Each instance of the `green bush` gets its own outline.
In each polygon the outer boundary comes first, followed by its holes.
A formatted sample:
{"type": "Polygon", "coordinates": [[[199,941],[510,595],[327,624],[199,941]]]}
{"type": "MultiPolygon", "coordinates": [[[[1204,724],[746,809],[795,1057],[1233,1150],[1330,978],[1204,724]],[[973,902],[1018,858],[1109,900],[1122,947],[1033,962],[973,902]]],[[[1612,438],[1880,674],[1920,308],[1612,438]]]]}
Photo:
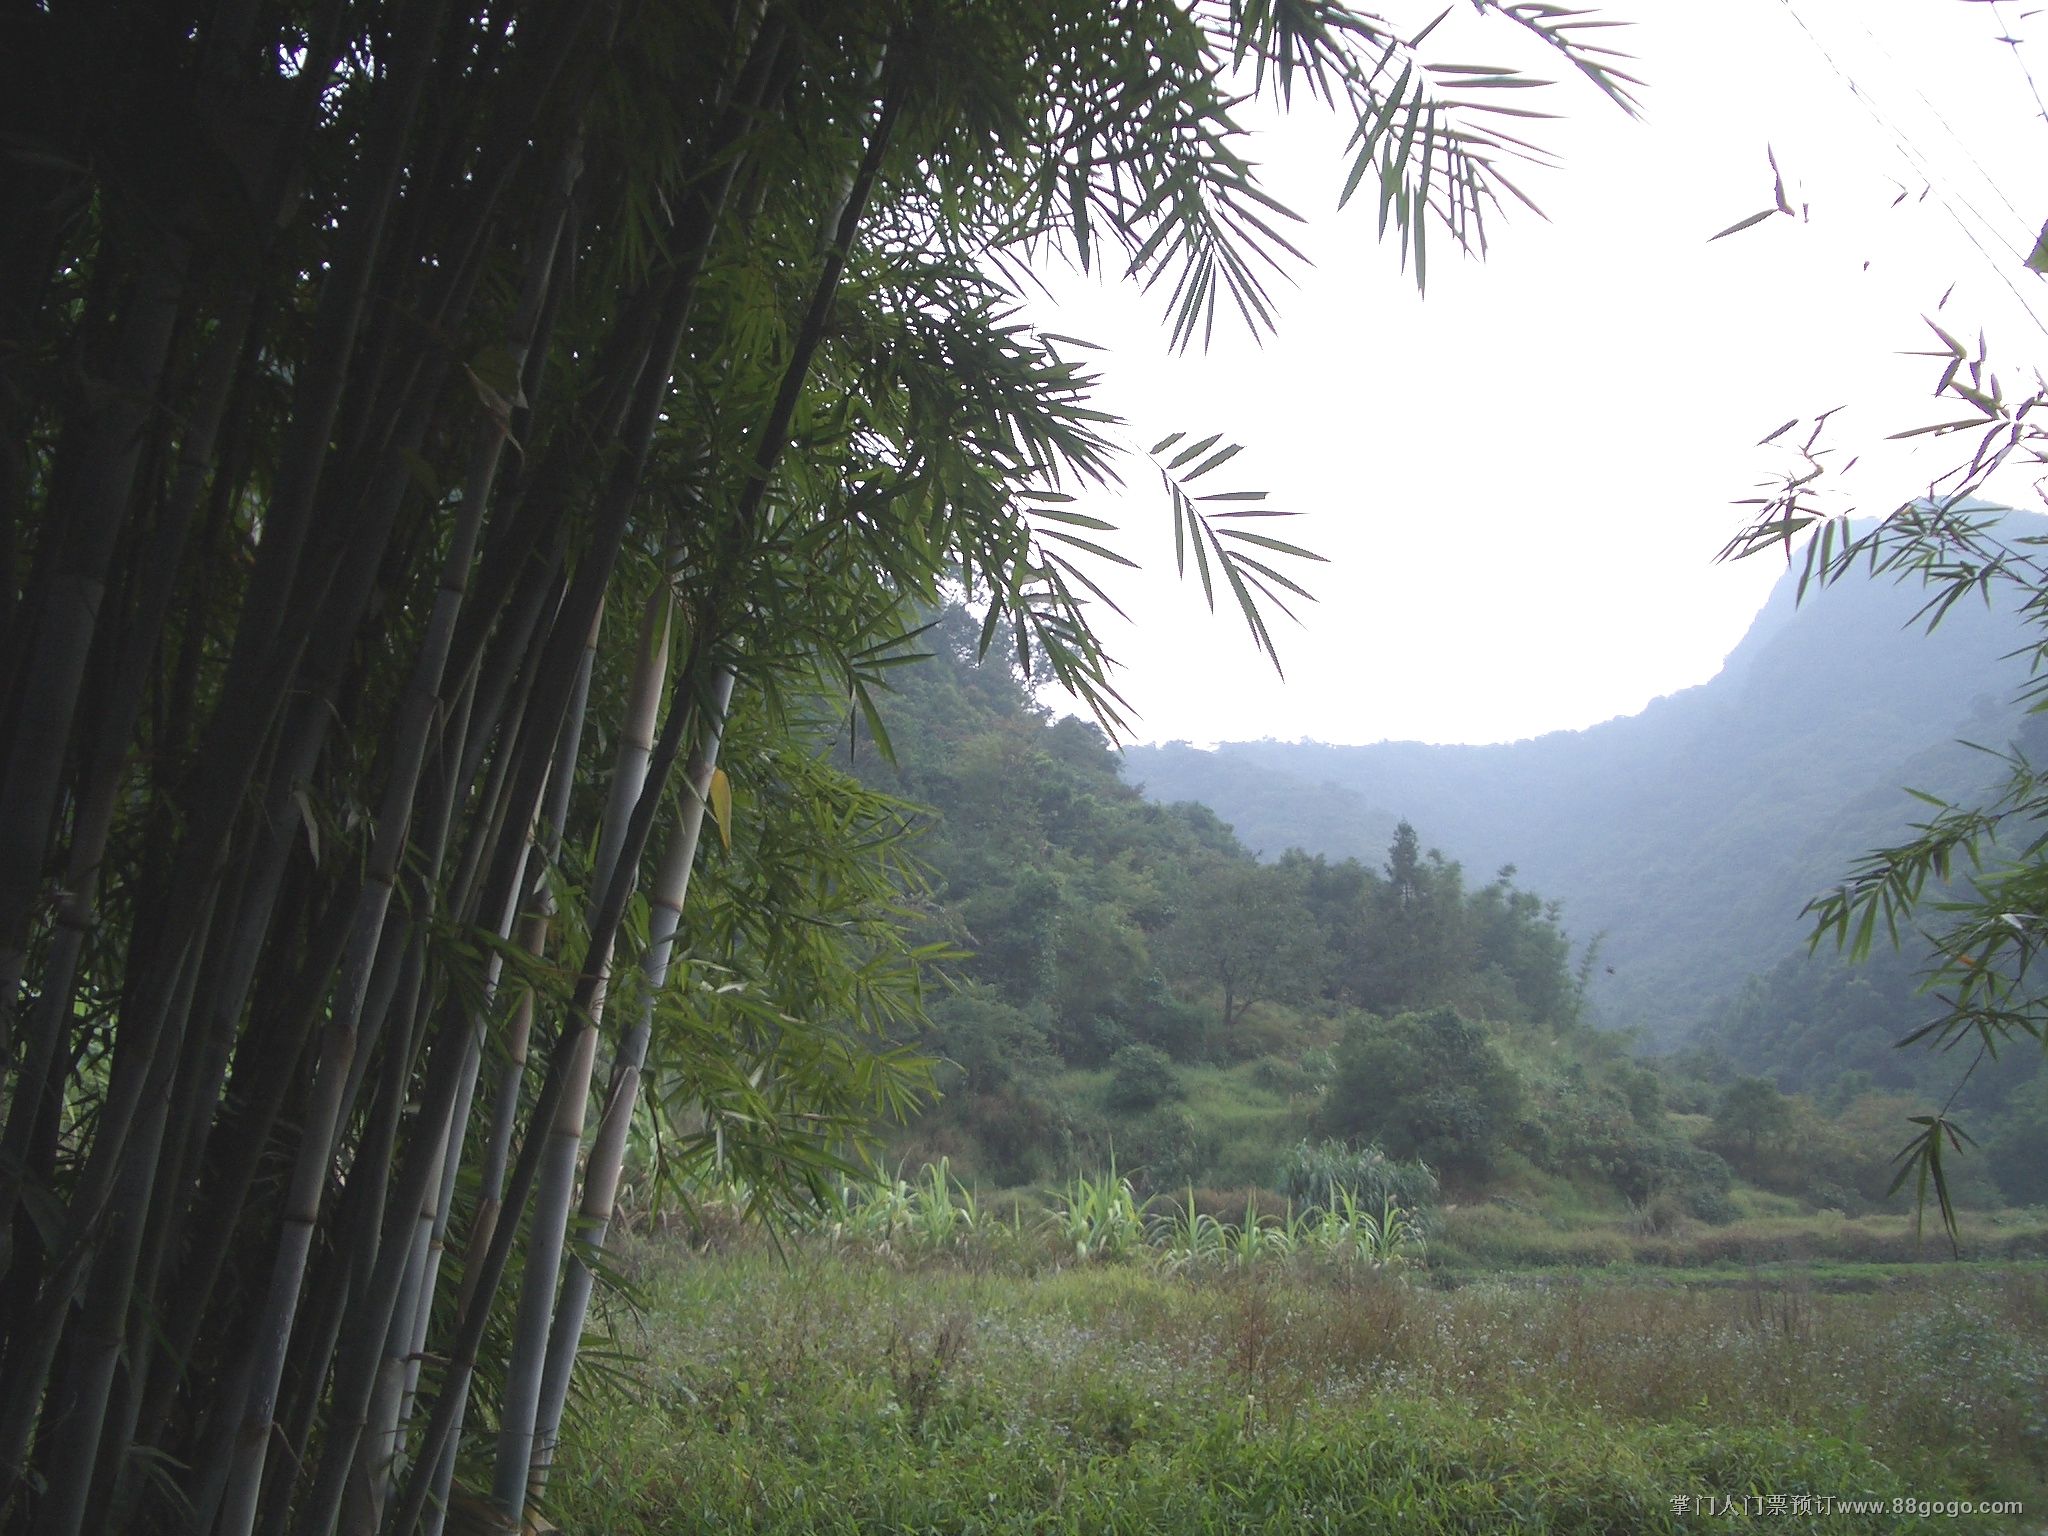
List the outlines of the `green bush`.
{"type": "Polygon", "coordinates": [[[1213,1138],[1205,1134],[1187,1109],[1177,1106],[1162,1106],[1141,1117],[1117,1138],[1117,1144],[1133,1172],[1133,1178],[1147,1191],[1154,1192],[1174,1189],[1191,1183],[1206,1168],[1213,1154],[1213,1138]]]}
{"type": "Polygon", "coordinates": [[[1422,1160],[1467,1182],[1482,1182],[1491,1174],[1516,1125],[1522,1099],[1521,1081],[1484,1028],[1447,1007],[1380,1020],[1367,1015],[1347,1028],[1337,1052],[1337,1077],[1322,1115],[1328,1129],[1340,1135],[1370,1137],[1398,1157],[1422,1160]]]}
{"type": "Polygon", "coordinates": [[[1251,1065],[1250,1072],[1252,1080],[1256,1085],[1274,1092],[1291,1096],[1312,1093],[1318,1085],[1317,1080],[1298,1063],[1278,1054],[1268,1054],[1258,1057],[1251,1065]]]}
{"type": "Polygon", "coordinates": [[[1109,1059],[1111,1075],[1105,1100],[1111,1109],[1123,1111],[1146,1110],[1185,1096],[1186,1089],[1172,1060],[1165,1052],[1155,1047],[1141,1044],[1121,1046],[1109,1059]]]}

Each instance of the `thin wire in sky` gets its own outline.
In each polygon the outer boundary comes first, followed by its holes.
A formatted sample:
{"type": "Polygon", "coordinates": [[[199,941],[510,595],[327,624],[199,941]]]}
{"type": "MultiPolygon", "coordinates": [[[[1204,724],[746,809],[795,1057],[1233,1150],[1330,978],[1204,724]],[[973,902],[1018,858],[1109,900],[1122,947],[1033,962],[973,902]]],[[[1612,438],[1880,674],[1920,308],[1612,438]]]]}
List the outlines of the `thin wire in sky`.
{"type": "Polygon", "coordinates": [[[2043,121],[2048,123],[2048,102],[2044,102],[2042,93],[2020,49],[2020,40],[2008,25],[2000,8],[1999,0],[1989,0],[1992,15],[2000,30],[1998,41],[2006,45],[2027,83],[2043,121]]]}
{"type": "MultiPolygon", "coordinates": [[[[1902,129],[1883,112],[1868,90],[1845,69],[1800,12],[1793,0],[1781,0],[1781,5],[1839,80],[1889,138],[1902,156],[1935,193],[1941,206],[1990,269],[1997,275],[2038,331],[2048,336],[2048,326],[2009,273],[2006,264],[1993,255],[1971,223],[1971,218],[2012,251],[2016,264],[2024,267],[2028,254],[2000,232],[1998,222],[1987,218],[1964,195],[1950,187],[1902,129]],[[1971,216],[1966,220],[1957,203],[1971,216]]],[[[1928,103],[1936,118],[1964,152],[1974,168],[2004,202],[2003,190],[1981,165],[1942,115],[1928,103]]],[[[2014,218],[2022,218],[2014,208],[2014,218]]]]}

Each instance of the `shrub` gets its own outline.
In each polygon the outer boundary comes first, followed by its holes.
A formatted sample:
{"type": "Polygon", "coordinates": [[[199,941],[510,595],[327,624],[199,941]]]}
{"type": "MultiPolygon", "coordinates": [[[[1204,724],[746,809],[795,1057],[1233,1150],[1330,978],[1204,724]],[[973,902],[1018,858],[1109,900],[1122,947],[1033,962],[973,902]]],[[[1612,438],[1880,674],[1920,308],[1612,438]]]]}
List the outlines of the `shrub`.
{"type": "Polygon", "coordinates": [[[1118,1048],[1109,1061],[1111,1076],[1106,1097],[1109,1107],[1115,1110],[1145,1110],[1185,1096],[1185,1087],[1171,1058],[1157,1047],[1131,1043],[1118,1048]]]}
{"type": "Polygon", "coordinates": [[[1150,1112],[1131,1125],[1117,1140],[1133,1169],[1133,1177],[1148,1191],[1166,1190],[1189,1184],[1211,1161],[1214,1140],[1202,1132],[1186,1109],[1167,1105],[1150,1112]]]}
{"type": "Polygon", "coordinates": [[[1484,1028],[1447,1007],[1381,1021],[1367,1016],[1350,1025],[1337,1051],[1337,1078],[1325,1107],[1326,1125],[1340,1134],[1370,1136],[1399,1156],[1420,1159],[1472,1182],[1487,1178],[1516,1124],[1521,1104],[1521,1083],[1484,1028]]]}
{"type": "Polygon", "coordinates": [[[1291,1096],[1312,1093],[1318,1085],[1316,1079],[1300,1065],[1282,1056],[1271,1053],[1258,1057],[1251,1066],[1250,1075],[1253,1082],[1259,1087],[1291,1096]]]}

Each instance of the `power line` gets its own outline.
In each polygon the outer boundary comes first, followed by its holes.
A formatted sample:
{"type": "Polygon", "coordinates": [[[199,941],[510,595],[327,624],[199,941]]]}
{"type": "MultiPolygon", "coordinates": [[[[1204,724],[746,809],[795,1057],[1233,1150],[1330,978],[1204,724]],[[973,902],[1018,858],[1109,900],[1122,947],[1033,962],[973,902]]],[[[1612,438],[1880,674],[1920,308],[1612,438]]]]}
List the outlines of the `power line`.
{"type": "MultiPolygon", "coordinates": [[[[2000,234],[1998,223],[1985,217],[1967,198],[1947,185],[1905,132],[1883,112],[1868,91],[1845,69],[1799,11],[1793,0],[1781,0],[1784,9],[1843,85],[1887,135],[1906,162],[1925,181],[1955,225],[2002,282],[2038,330],[2048,336],[2048,326],[2013,279],[2004,263],[1990,252],[1978,232],[1957,208],[1958,203],[1987,231],[2008,245],[2022,268],[2028,254],[2000,234]]],[[[1983,168],[1958,135],[1930,102],[1929,108],[1988,185],[2004,200],[2002,188],[1983,168]]]]}

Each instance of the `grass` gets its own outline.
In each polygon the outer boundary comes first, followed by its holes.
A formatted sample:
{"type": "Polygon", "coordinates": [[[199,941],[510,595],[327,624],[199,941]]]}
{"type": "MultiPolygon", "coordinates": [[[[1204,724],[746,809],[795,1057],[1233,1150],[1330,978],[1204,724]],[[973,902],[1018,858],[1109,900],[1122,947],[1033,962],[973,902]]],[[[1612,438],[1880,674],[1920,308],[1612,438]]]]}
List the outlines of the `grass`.
{"type": "MultiPolygon", "coordinates": [[[[566,1444],[549,1513],[565,1530],[823,1532],[1647,1532],[1722,1529],[1671,1501],[1713,1495],[2025,1500],[2038,1514],[2048,1489],[2048,1280],[2037,1270],[1988,1274],[1931,1265],[1880,1293],[1825,1296],[1800,1287],[1473,1282],[1448,1291],[1375,1273],[1285,1264],[1174,1275],[1143,1266],[1061,1262],[1049,1249],[1030,1262],[917,1261],[798,1242],[784,1262],[755,1242],[718,1254],[690,1253],[672,1241],[632,1252],[645,1305],[620,1327],[635,1389],[589,1404],[566,1444]]],[[[1907,1528],[1912,1521],[1791,1513],[1751,1522],[1779,1531],[1907,1528]]],[[[2010,1518],[1941,1520],[1943,1530],[2012,1530],[2010,1518]]]]}
{"type": "MultiPolygon", "coordinates": [[[[1685,1269],[1705,1269],[1782,1264],[1908,1264],[1942,1261],[1951,1257],[1947,1242],[1933,1218],[1919,1234],[1910,1214],[1881,1214],[1852,1217],[1836,1212],[1801,1213],[1777,1209],[1717,1226],[1688,1222],[1669,1234],[1642,1231],[1626,1216],[1581,1216],[1570,1220],[1499,1202],[1447,1209],[1432,1245],[1432,1262],[1443,1269],[1490,1271],[1503,1268],[1554,1267],[1595,1268],[1629,1265],[1685,1269]]],[[[2048,1258],[2048,1212],[1964,1212],[1960,1223],[1960,1244],[1965,1257],[2000,1260],[2048,1258]]]]}
{"type": "MultiPolygon", "coordinates": [[[[1287,1151],[1308,1129],[1304,1103],[1260,1081],[1256,1061],[1233,1065],[1183,1064],[1177,1071],[1185,1095],[1171,1103],[1201,1129],[1203,1165],[1197,1182],[1219,1187],[1266,1186],[1272,1182],[1287,1151]]],[[[1107,1099],[1111,1074],[1106,1070],[1068,1070],[1054,1078],[1055,1091],[1093,1116],[1111,1134],[1123,1118],[1109,1109],[1107,1099]]],[[[1131,1171],[1142,1179],[1150,1170],[1135,1167],[1131,1171]]]]}
{"type": "Polygon", "coordinates": [[[1286,1150],[1306,1132],[1305,1109],[1288,1095],[1258,1082],[1255,1062],[1229,1067],[1199,1066],[1182,1069],[1188,1092],[1185,1105],[1191,1118],[1213,1139],[1204,1182],[1223,1187],[1271,1184],[1286,1150]]]}

